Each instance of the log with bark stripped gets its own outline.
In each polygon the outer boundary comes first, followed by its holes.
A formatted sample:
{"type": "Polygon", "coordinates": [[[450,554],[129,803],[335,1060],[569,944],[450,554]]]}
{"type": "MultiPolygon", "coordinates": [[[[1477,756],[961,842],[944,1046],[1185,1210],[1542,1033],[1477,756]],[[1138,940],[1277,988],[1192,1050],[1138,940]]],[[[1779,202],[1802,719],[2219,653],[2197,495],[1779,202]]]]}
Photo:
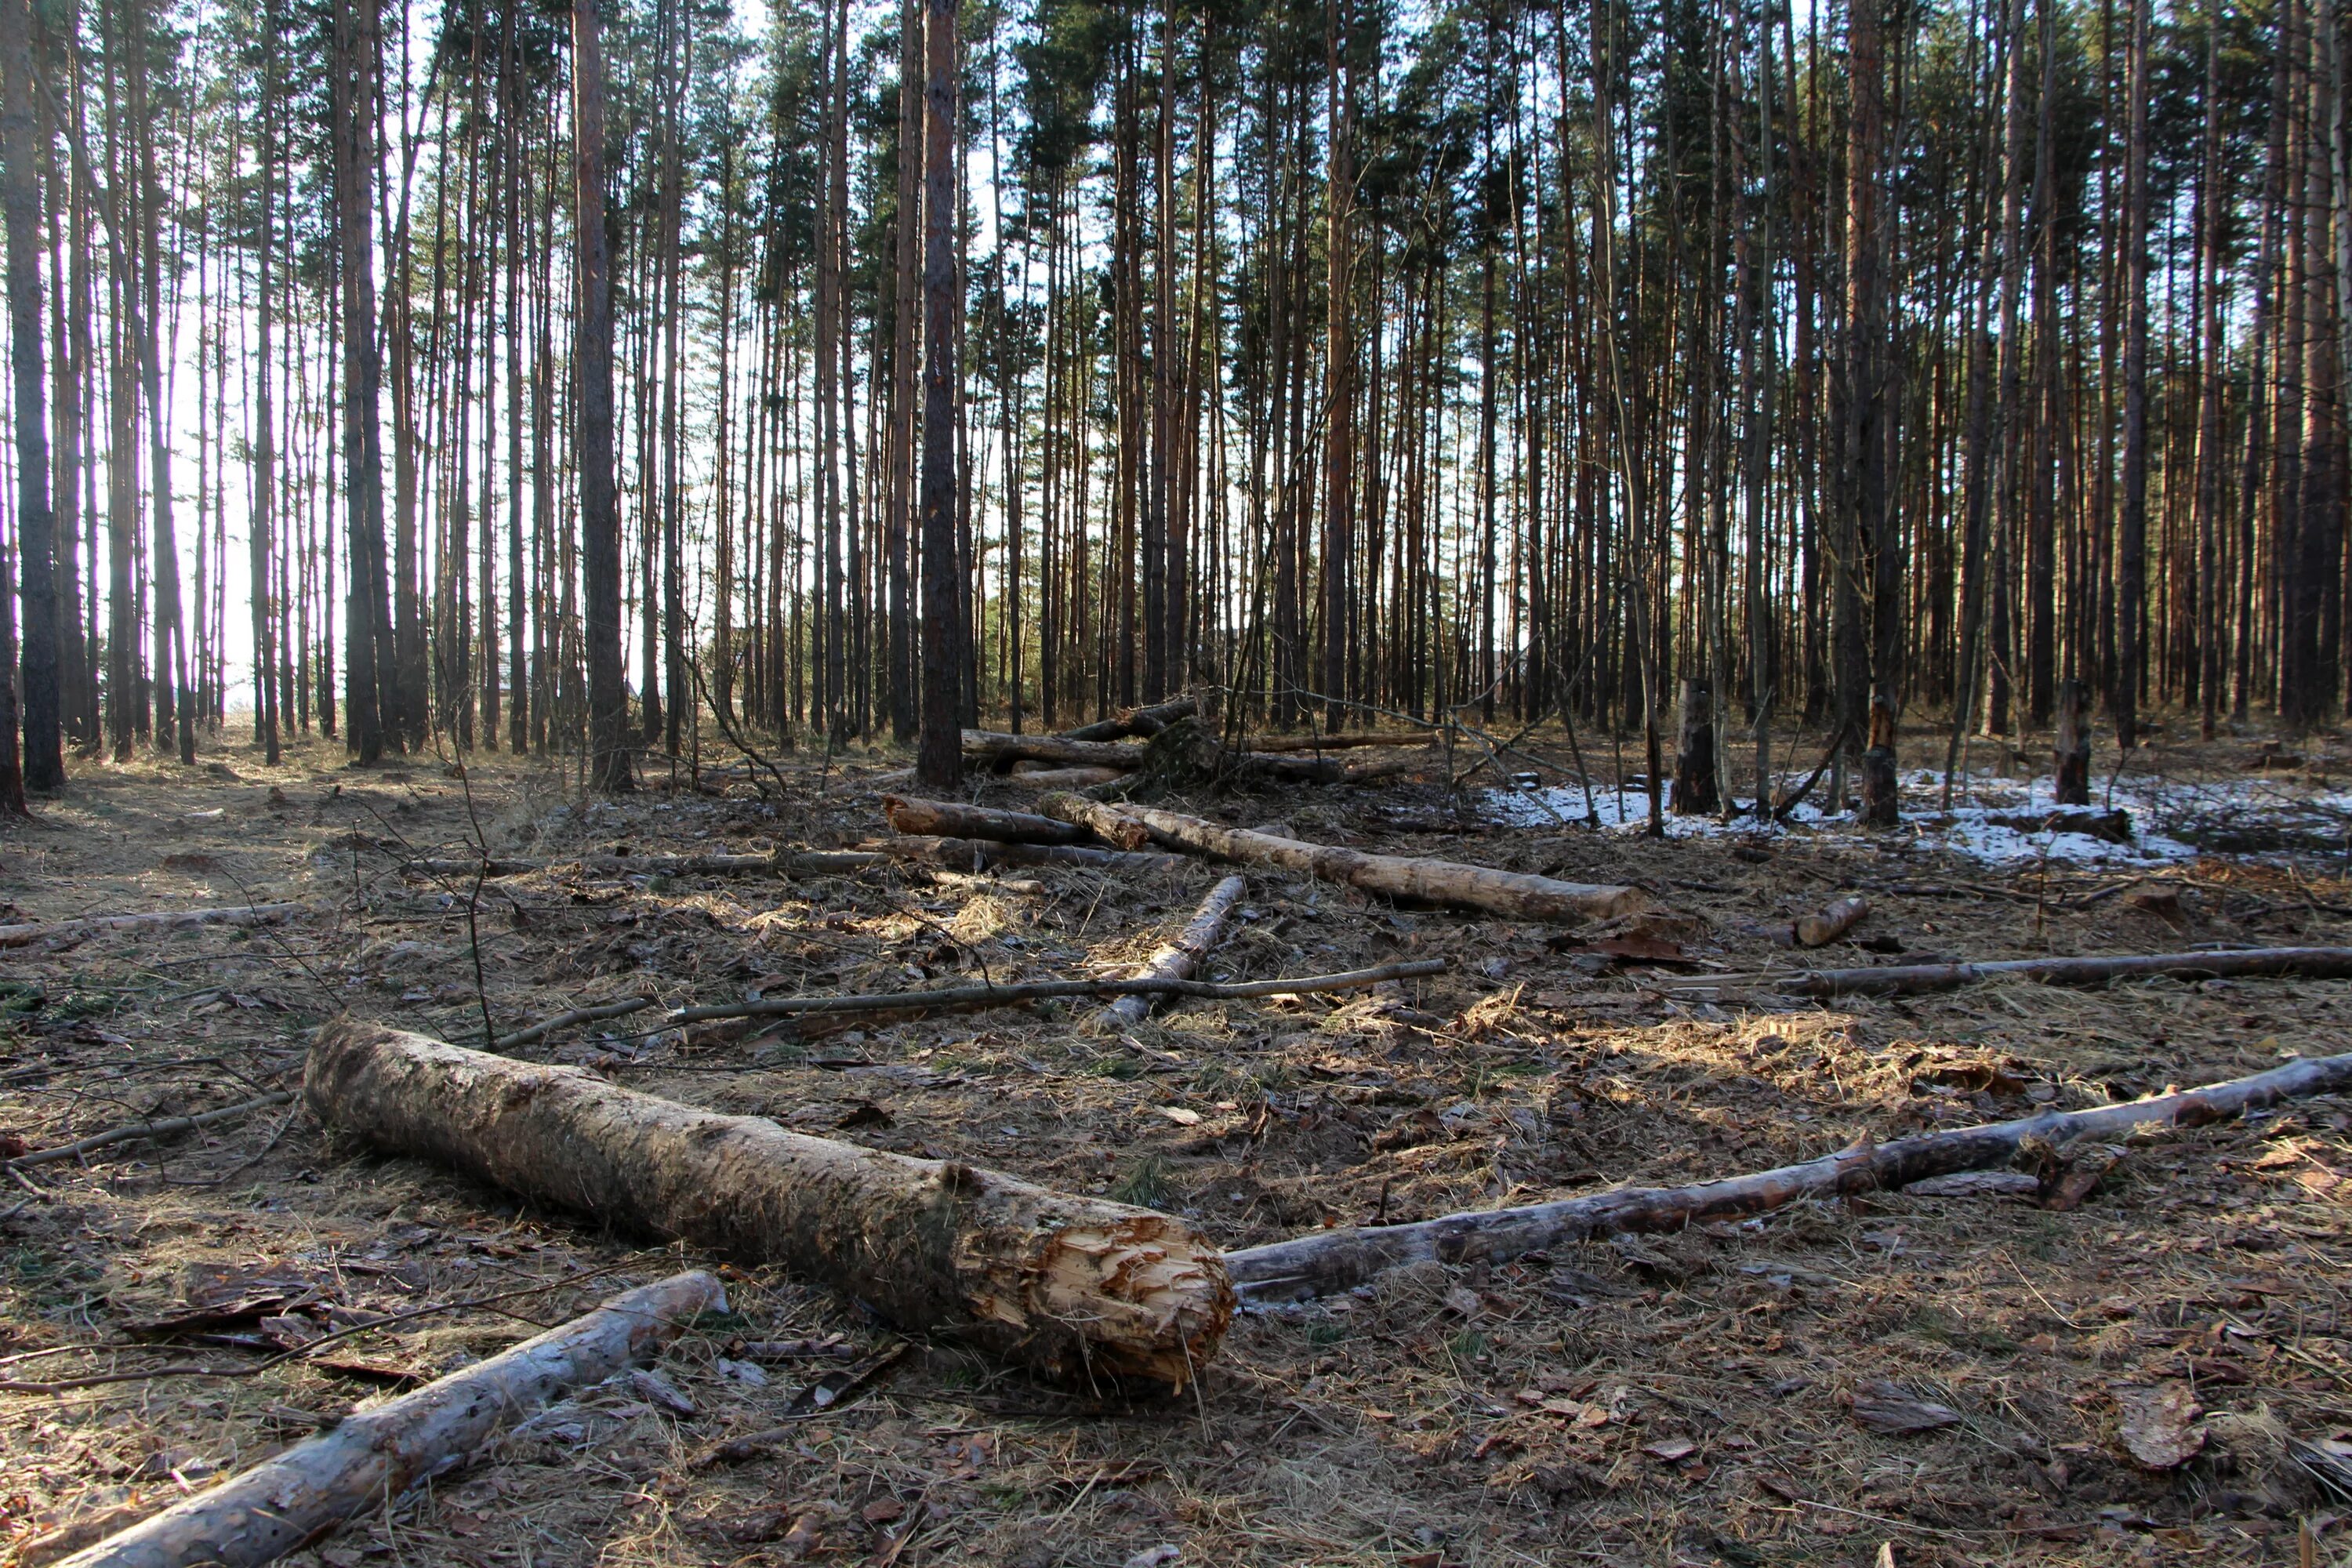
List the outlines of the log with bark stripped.
{"type": "Polygon", "coordinates": [[[796,1134],[763,1118],[717,1114],[614,1086],[580,1069],[521,1063],[346,1017],[323,1027],[310,1054],[305,1093],[320,1119],[382,1148],[434,1159],[533,1199],[591,1215],[604,1223],[683,1239],[749,1261],[774,1261],[840,1290],[908,1331],[940,1331],[1062,1381],[1131,1377],[1182,1386],[1211,1359],[1231,1315],[1233,1294],[1215,1247],[1179,1221],[1149,1210],[1046,1190],[1000,1173],[796,1134]]]}
{"type": "Polygon", "coordinates": [[[1804,947],[1820,947],[1843,937],[1870,912],[1868,900],[1857,895],[1834,900],[1820,910],[1801,915],[1791,921],[1788,934],[1789,942],[1804,947]]]}
{"type": "Polygon", "coordinates": [[[903,835],[973,838],[1013,843],[1074,845],[1093,841],[1093,835],[1083,827],[1057,819],[1027,813],[909,796],[886,795],[882,801],[886,816],[892,829],[903,835]]]}
{"type": "Polygon", "coordinates": [[[1058,736],[1014,735],[1003,732],[965,730],[962,742],[964,759],[976,766],[1001,767],[1018,760],[1033,760],[1066,766],[1108,766],[1129,771],[1142,764],[1144,747],[1110,741],[1075,740],[1058,736]]]}
{"type": "MultiPolygon", "coordinates": [[[[1135,972],[1134,978],[1188,978],[1219,939],[1228,918],[1246,889],[1245,879],[1237,875],[1225,877],[1215,886],[1175,939],[1159,949],[1135,972]]],[[[1099,1019],[1107,1027],[1133,1026],[1147,1019],[1152,1004],[1150,996],[1139,994],[1119,997],[1104,1008],[1099,1019]]]]}
{"type": "Polygon", "coordinates": [[[1125,874],[1151,874],[1182,870],[1197,864],[1184,856],[1154,852],[1132,852],[1078,845],[1035,845],[971,838],[909,836],[882,842],[879,851],[892,858],[918,861],[961,870],[990,869],[1004,867],[1078,867],[1125,874]]]}
{"type": "Polygon", "coordinates": [[[1355,887],[1368,893],[1474,910],[1517,920],[1575,921],[1612,918],[1646,909],[1650,900],[1638,889],[1622,886],[1570,883],[1539,876],[1431,858],[1380,855],[1242,829],[1232,829],[1184,814],[1135,805],[1114,806],[1055,794],[1038,802],[1041,812],[1103,830],[1104,813],[1124,819],[1160,844],[1240,863],[1266,865],[1355,887]]]}
{"type": "Polygon", "coordinates": [[[1677,1188],[1625,1188],[1549,1204],[1462,1214],[1407,1225],[1326,1231],[1226,1254],[1225,1261],[1245,1304],[1302,1300],[1348,1289],[1389,1269],[1417,1262],[1494,1262],[1622,1233],[1677,1231],[1703,1223],[1767,1212],[1805,1198],[1890,1190],[1936,1175],[2007,1166],[2032,1138],[2057,1147],[2080,1140],[2116,1140],[2144,1127],[2190,1127],[2235,1117],[2288,1100],[2352,1089],[2352,1054],[2299,1060],[2247,1079],[2130,1102],[1858,1145],[1811,1162],[1677,1188]]]}
{"type": "Polygon", "coordinates": [[[1036,764],[1026,772],[1019,764],[1000,782],[1026,789],[1053,790],[1081,789],[1109,783],[1127,776],[1129,769],[1094,766],[1064,767],[1036,764]]]}
{"type": "Polygon", "coordinates": [[[190,910],[79,917],[56,921],[0,925],[0,949],[16,948],[52,939],[77,937],[110,931],[176,931],[205,926],[252,927],[277,923],[302,912],[302,904],[282,902],[230,908],[190,910]]]}
{"type": "Polygon", "coordinates": [[[650,1361],[698,1313],[726,1310],[724,1289],[711,1275],[695,1270],[620,1294],[587,1314],[378,1406],[351,1415],[335,1426],[64,1560],[58,1568],[191,1568],[196,1564],[256,1568],[464,1463],[500,1431],[566,1392],[597,1383],[634,1363],[650,1361]]]}

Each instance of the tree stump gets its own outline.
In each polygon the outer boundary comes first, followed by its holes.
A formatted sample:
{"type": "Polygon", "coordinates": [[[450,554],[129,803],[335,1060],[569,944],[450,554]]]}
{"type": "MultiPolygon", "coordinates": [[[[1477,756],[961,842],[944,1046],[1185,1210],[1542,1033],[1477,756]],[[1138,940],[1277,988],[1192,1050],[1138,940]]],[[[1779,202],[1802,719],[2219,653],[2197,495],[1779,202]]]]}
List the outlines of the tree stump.
{"type": "Polygon", "coordinates": [[[1873,697],[1870,712],[1870,742],[1861,760],[1861,823],[1867,827],[1893,827],[1899,824],[1899,784],[1895,752],[1895,716],[1891,701],[1884,694],[1873,697]]]}
{"type": "Polygon", "coordinates": [[[2086,693],[2083,681],[2069,679],[2060,683],[2053,759],[2054,803],[2060,805],[2089,805],[2090,800],[2091,737],[2085,719],[2086,693]]]}
{"type": "Polygon", "coordinates": [[[1706,681],[1686,678],[1681,682],[1679,734],[1673,784],[1672,810],[1678,816],[1711,815],[1719,808],[1715,752],[1716,741],[1710,687],[1706,681]]]}

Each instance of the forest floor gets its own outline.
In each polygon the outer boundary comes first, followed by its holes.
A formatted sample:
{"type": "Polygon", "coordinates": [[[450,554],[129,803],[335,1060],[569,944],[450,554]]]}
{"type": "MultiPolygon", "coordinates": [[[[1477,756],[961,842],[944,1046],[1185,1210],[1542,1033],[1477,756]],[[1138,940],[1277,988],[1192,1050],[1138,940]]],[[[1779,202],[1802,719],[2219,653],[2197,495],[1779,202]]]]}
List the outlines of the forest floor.
{"type": "MultiPolygon", "coordinates": [[[[751,1364],[729,1342],[833,1336],[861,1359],[896,1342],[855,1306],[765,1268],[726,1268],[733,1311],[670,1351],[659,1383],[616,1381],[534,1419],[470,1469],[376,1510],[293,1561],[338,1568],[830,1562],[1097,1564],[1873,1563],[1897,1563],[2352,1562],[2352,1503],[2306,1456],[2352,1452],[2352,1102],[2317,1099],[2246,1122],[2142,1139],[2082,1208],[2051,1213],[2020,1198],[1877,1194],[1485,1270],[1409,1269],[1338,1300],[1240,1317],[1200,1384],[1172,1403],[1108,1404],[1042,1386],[945,1343],[919,1342],[863,1396],[809,1419],[798,1441],[740,1465],[701,1459],[714,1440],[770,1426],[833,1363],[751,1364]],[[2199,1405],[2187,1464],[2151,1473],[2118,1440],[2124,1414],[2174,1388],[2199,1405]],[[1906,1436],[1866,1424],[1897,1393],[1957,1418],[1906,1436]]],[[[2021,856],[1969,851],[1929,782],[1906,802],[1925,823],[1874,837],[1833,825],[1654,838],[1554,821],[1559,806],[1410,782],[1194,800],[1205,815],[1323,840],[1647,887],[1667,911],[1630,931],[1538,926],[1378,905],[1335,886],[1261,874],[1206,973],[1239,979],[1434,955],[1451,968],[1407,998],[1192,1004],[1108,1038],[1052,1006],[814,1032],[579,1033],[527,1049],[678,1100],[1171,1209],[1236,1247],[1318,1228],[1750,1171],[1899,1133],[2230,1078],[2352,1046],[2342,982],[2142,982],[2095,992],[2005,983],[1907,999],[1799,1003],[1762,988],[1666,995],[1662,973],[2352,941],[2352,853],[2211,854],[2155,821],[2148,851],[2078,860],[2044,835],[2021,856]],[[1791,956],[1769,929],[1852,891],[1874,906],[1847,943],[1791,956]]],[[[33,1148],[297,1085],[308,1031],[344,1009],[468,1044],[603,997],[730,1000],[754,989],[875,992],[952,974],[1063,975],[1134,963],[1181,921],[1217,873],[937,878],[913,867],[811,880],[590,874],[580,855],[842,847],[884,834],[874,782],[894,758],[788,759],[781,796],[663,788],[583,806],[554,766],[482,756],[462,778],[430,759],[360,772],[314,742],[272,770],[238,744],[202,766],[76,764],[68,793],[0,837],[0,920],[298,900],[281,926],[96,934],[0,954],[0,1135],[33,1148]],[[481,887],[413,866],[482,847],[549,864],[481,887]]],[[[679,1252],[606,1234],[423,1163],[356,1151],[289,1106],[174,1142],[131,1142],[0,1186],[0,1357],[73,1343],[111,1348],[0,1365],[24,1382],[175,1363],[237,1367],[360,1312],[504,1298],[405,1322],[244,1378],[161,1376],[53,1394],[0,1392],[0,1563],[47,1562],[402,1384],[447,1370],[679,1263],[679,1252]],[[129,1331],[231,1302],[206,1344],[127,1350],[129,1331]]],[[[2276,751],[2256,737],[2151,748],[2131,771],[2246,830],[2295,813],[2341,825],[2352,736],[2276,751]]],[[[2027,763],[1976,750],[1984,789],[2022,795],[2027,763]]]]}

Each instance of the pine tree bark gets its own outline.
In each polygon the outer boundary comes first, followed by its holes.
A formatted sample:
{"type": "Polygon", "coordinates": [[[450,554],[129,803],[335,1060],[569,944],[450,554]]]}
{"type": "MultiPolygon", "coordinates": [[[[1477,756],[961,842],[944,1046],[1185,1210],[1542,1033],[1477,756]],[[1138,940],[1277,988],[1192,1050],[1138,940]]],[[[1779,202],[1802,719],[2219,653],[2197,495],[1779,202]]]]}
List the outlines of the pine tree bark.
{"type": "Polygon", "coordinates": [[[621,653],[620,532],[614,489],[613,388],[613,309],[604,185],[604,83],[596,0],[583,0],[572,7],[573,173],[578,283],[575,349],[579,427],[575,456],[584,584],[591,781],[604,793],[627,792],[635,786],[626,739],[627,703],[621,653]]]}
{"type": "Polygon", "coordinates": [[[389,609],[385,597],[379,398],[382,372],[376,323],[373,227],[378,0],[348,0],[334,12],[335,208],[340,253],[342,318],[342,426],[350,592],[346,615],[346,731],[351,753],[362,764],[380,760],[384,743],[379,687],[382,670],[394,663],[389,609]]]}
{"type": "Polygon", "coordinates": [[[955,533],[956,489],[954,392],[959,371],[954,353],[954,327],[960,279],[953,227],[961,195],[957,131],[958,0],[927,0],[926,225],[921,549],[923,590],[921,722],[917,774],[930,788],[952,787],[961,779],[961,680],[964,655],[955,533]]]}
{"type": "MultiPolygon", "coordinates": [[[[0,207],[5,207],[16,467],[17,480],[16,527],[19,595],[22,611],[21,773],[10,778],[7,762],[0,759],[0,813],[23,812],[25,789],[47,792],[64,786],[58,611],[56,580],[41,293],[42,202],[30,0],[0,0],[0,207]]],[[[14,671],[0,671],[0,682],[13,679],[14,671]]]]}

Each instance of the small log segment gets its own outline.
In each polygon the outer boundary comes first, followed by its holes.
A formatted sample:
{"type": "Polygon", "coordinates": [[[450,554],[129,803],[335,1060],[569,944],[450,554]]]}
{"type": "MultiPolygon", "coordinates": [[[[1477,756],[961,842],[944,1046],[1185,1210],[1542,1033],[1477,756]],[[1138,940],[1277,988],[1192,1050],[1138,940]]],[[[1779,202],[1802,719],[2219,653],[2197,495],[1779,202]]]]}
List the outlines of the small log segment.
{"type": "Polygon", "coordinates": [[[1432,858],[1380,855],[1242,829],[1231,829],[1183,814],[1137,805],[1109,806],[1066,795],[1052,795],[1037,803],[1045,814],[1092,825],[1102,812],[1127,817],[1160,844],[1244,864],[1261,864],[1349,885],[1378,896],[1405,899],[1522,920],[1578,921],[1612,918],[1647,908],[1647,897],[1631,887],[1570,883],[1549,878],[1432,858]]]}
{"type": "Polygon", "coordinates": [[[2053,753],[2054,802],[2060,805],[2086,806],[2090,805],[2091,730],[2086,719],[2087,691],[2081,680],[2066,680],[2060,683],[2053,753]]]}
{"type": "Polygon", "coordinates": [[[1819,911],[1800,915],[1790,923],[1790,935],[1795,946],[1820,947],[1843,937],[1869,913],[1869,900],[1857,895],[1834,900],[1819,911]]]}
{"type": "Polygon", "coordinates": [[[2021,977],[2044,984],[2095,985],[2116,980],[2164,976],[2181,979],[2290,977],[2329,979],[2352,977],[2352,947],[2301,947],[2233,950],[2100,957],[2063,957],[1678,977],[1657,982],[1659,990],[1711,991],[1728,986],[1755,986],[1790,995],[1826,997],[1845,994],[1896,995],[1939,992],[2005,977],[2021,977]]]}
{"type": "Polygon", "coordinates": [[[1129,770],[1099,766],[1057,767],[1041,764],[1033,770],[1025,772],[1017,767],[1000,781],[1024,788],[1045,789],[1079,789],[1109,783],[1124,777],[1129,770]]]}
{"type": "MultiPolygon", "coordinates": [[[[1244,879],[1237,875],[1221,879],[1174,940],[1157,950],[1134,973],[1133,978],[1188,978],[1221,936],[1228,917],[1247,889],[1244,879]]],[[[1118,997],[1104,1009],[1099,1020],[1108,1026],[1131,1026],[1142,1023],[1150,1012],[1151,997],[1137,994],[1118,997]]]]}
{"type": "Polygon", "coordinates": [[[1245,743],[1250,753],[1319,752],[1340,750],[1373,748],[1426,749],[1433,743],[1429,735],[1421,733],[1395,734],[1350,732],[1300,735],[1261,735],[1248,737],[1245,743]]]}
{"type": "Polygon", "coordinates": [[[1110,741],[1076,740],[1059,736],[1014,735],[1003,732],[965,730],[962,742],[965,762],[980,767],[1003,768],[1018,760],[1033,760],[1065,766],[1105,766],[1129,771],[1142,764],[1144,747],[1110,741]]]}
{"type": "Polygon", "coordinates": [[[1139,708],[1059,733],[1061,739],[1086,742],[1111,741],[1130,736],[1149,737],[1180,720],[1198,713],[1197,699],[1189,695],[1160,704],[1139,708]]]}
{"type": "Polygon", "coordinates": [[[1153,852],[1132,852],[1076,845],[1045,845],[1001,842],[975,838],[910,836],[882,843],[882,858],[916,861],[960,870],[992,869],[1005,867],[1082,867],[1102,871],[1127,874],[1150,874],[1186,869],[1194,863],[1182,856],[1153,852]]]}
{"type": "Polygon", "coordinates": [[[1707,816],[1719,810],[1710,684],[1704,680],[1685,677],[1680,685],[1680,721],[1672,793],[1672,809],[1676,816],[1707,816]]]}
{"type": "Polygon", "coordinates": [[[2280,1102],[2352,1089],[2352,1054],[2303,1059],[2240,1080],[2125,1103],[1909,1137],[1883,1144],[1864,1142],[1819,1159],[1768,1171],[1676,1188],[1624,1188],[1549,1204],[1455,1215],[1415,1224],[1328,1231],[1230,1253],[1224,1258],[1244,1304],[1261,1304],[1307,1299],[1352,1288],[1388,1269],[1429,1259],[1450,1264],[1493,1262],[1617,1234],[1666,1231],[1778,1209],[1800,1199],[1895,1189],[1935,1175],[2007,1166],[2031,1138],[2056,1147],[2075,1140],[2117,1140],[2142,1127],[2192,1127],[2242,1115],[2280,1102]]]}
{"type": "Polygon", "coordinates": [[[883,802],[885,815],[892,829],[905,835],[958,837],[1030,844],[1071,845],[1091,842],[1094,837],[1084,828],[1058,819],[1021,812],[908,796],[886,795],[883,802]]]}
{"type": "Polygon", "coordinates": [[[768,1119],[712,1113],[612,1085],[581,1069],[526,1064],[346,1017],[323,1027],[309,1057],[305,1093],[321,1119],[381,1147],[439,1161],[525,1196],[750,1261],[775,1261],[863,1302],[907,1331],[940,1331],[1063,1382],[1128,1376],[1182,1387],[1213,1356],[1232,1313],[1233,1294],[1215,1247],[1178,1221],[1149,1210],[1048,1190],[953,1162],[919,1159],[787,1131],[768,1119]]]}
{"type": "Polygon", "coordinates": [[[465,1462],[501,1430],[569,1390],[595,1384],[632,1364],[651,1361],[699,1312],[726,1310],[724,1289],[710,1274],[694,1270],[615,1296],[587,1314],[378,1406],[353,1415],[326,1431],[64,1560],[55,1568],[192,1568],[194,1564],[257,1568],[465,1462]]]}
{"type": "Polygon", "coordinates": [[[1860,767],[1861,824],[1869,827],[1892,827],[1900,825],[1899,780],[1895,750],[1896,739],[1895,713],[1890,701],[1882,694],[1872,697],[1869,717],[1869,743],[1863,755],[1860,767]]]}
{"type": "Polygon", "coordinates": [[[107,931],[174,931],[211,925],[250,927],[277,923],[301,912],[304,907],[294,901],[229,908],[189,910],[80,917],[57,921],[0,925],[0,949],[18,948],[53,938],[79,936],[107,931]]]}

